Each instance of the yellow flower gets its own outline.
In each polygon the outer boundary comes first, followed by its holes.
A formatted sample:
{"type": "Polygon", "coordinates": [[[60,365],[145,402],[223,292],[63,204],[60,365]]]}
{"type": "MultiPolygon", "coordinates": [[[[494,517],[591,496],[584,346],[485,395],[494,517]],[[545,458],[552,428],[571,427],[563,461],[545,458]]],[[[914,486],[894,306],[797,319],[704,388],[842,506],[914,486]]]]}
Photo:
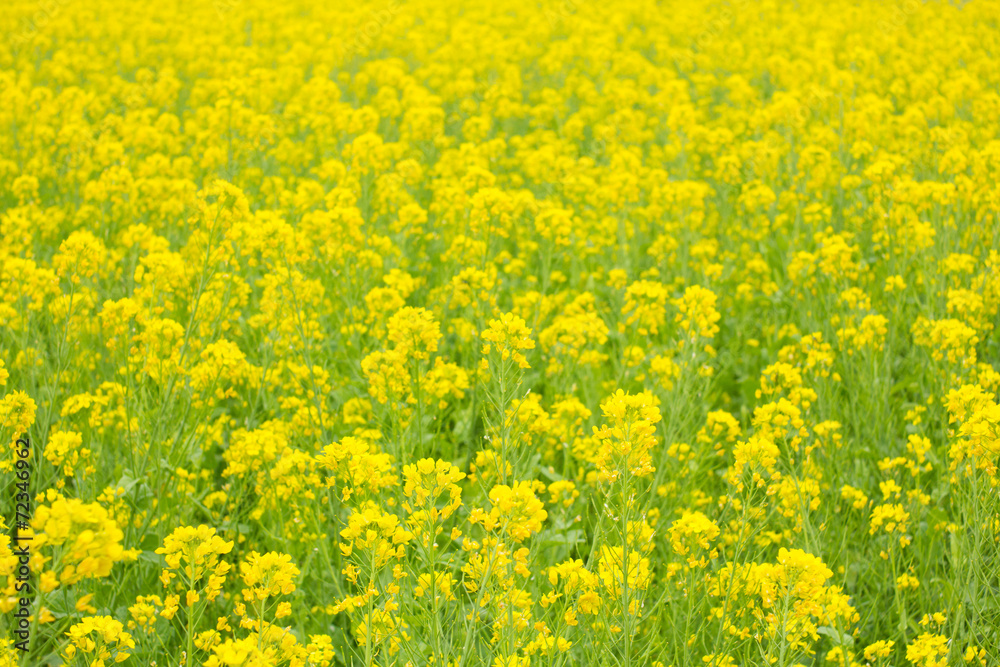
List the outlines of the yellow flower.
{"type": "Polygon", "coordinates": [[[745,471],[749,471],[752,475],[753,482],[758,485],[763,485],[763,480],[774,473],[780,450],[770,439],[753,435],[746,441],[738,442],[734,449],[735,464],[732,470],[731,478],[738,488],[742,488],[742,478],[745,471]]]}
{"type": "Polygon", "coordinates": [[[629,285],[625,293],[625,303],[622,309],[622,314],[627,316],[620,328],[623,332],[624,327],[635,325],[640,336],[656,335],[664,324],[666,315],[667,289],[662,283],[645,280],[639,280],[629,285]]]}
{"type": "Polygon", "coordinates": [[[384,513],[370,503],[365,509],[352,511],[348,518],[348,526],[339,532],[342,539],[340,547],[343,554],[350,557],[354,552],[363,550],[370,553],[371,567],[378,570],[393,559],[403,558],[404,546],[415,537],[401,525],[397,515],[390,513],[384,513]]]}
{"type": "MultiPolygon", "coordinates": [[[[668,530],[673,551],[682,556],[690,556],[694,550],[702,549],[707,551],[710,547],[710,542],[718,537],[720,530],[718,526],[701,512],[684,512],[681,518],[673,522],[668,530]]],[[[692,557],[688,561],[689,565],[694,566],[698,561],[692,557]]]]}
{"type": "Polygon", "coordinates": [[[602,445],[597,460],[598,469],[604,479],[614,483],[623,474],[644,478],[656,471],[652,464],[651,451],[656,443],[656,425],[661,419],[657,398],[647,393],[627,394],[620,389],[602,403],[602,413],[612,424],[594,428],[594,435],[602,445]]]}
{"type": "Polygon", "coordinates": [[[683,332],[689,336],[712,339],[719,330],[717,323],[722,317],[715,307],[717,300],[716,294],[709,289],[696,285],[687,288],[682,297],[673,301],[679,312],[675,318],[683,332]]]}
{"type": "Polygon", "coordinates": [[[89,664],[103,664],[107,659],[120,664],[130,656],[126,649],[135,649],[135,642],[129,633],[125,632],[122,623],[108,616],[88,616],[72,626],[66,634],[69,638],[69,643],[63,651],[63,658],[71,663],[77,654],[84,654],[89,664]]]}
{"type": "Polygon", "coordinates": [[[395,345],[395,349],[405,356],[420,360],[429,359],[430,355],[437,351],[441,336],[439,324],[434,320],[432,314],[424,308],[404,307],[391,316],[387,322],[388,340],[395,345]]]}
{"type": "Polygon", "coordinates": [[[45,458],[56,467],[60,467],[64,476],[71,477],[75,475],[75,470],[83,463],[89,463],[91,450],[82,446],[83,442],[82,435],[77,432],[56,431],[51,434],[45,450],[45,458]]]}
{"type": "MultiPolygon", "coordinates": [[[[628,550],[627,563],[625,563],[624,548],[604,545],[601,549],[598,565],[598,575],[609,596],[613,598],[621,598],[625,587],[632,591],[638,590],[642,591],[646,590],[652,580],[650,569],[650,560],[634,550],[628,550]]],[[[632,598],[631,605],[637,604],[639,600],[632,598]]],[[[631,608],[628,613],[635,613],[631,608]]]]}
{"type": "MultiPolygon", "coordinates": [[[[217,535],[214,528],[204,525],[196,527],[181,526],[165,537],[163,546],[154,551],[164,556],[167,567],[161,571],[161,581],[165,588],[171,588],[175,580],[185,595],[185,602],[189,606],[199,599],[202,594],[208,599],[212,599],[220,593],[231,565],[219,558],[232,550],[233,542],[224,540],[217,535]]],[[[172,603],[168,602],[165,607],[175,607],[177,602],[170,596],[172,603]]]]}
{"type": "Polygon", "coordinates": [[[254,551],[240,565],[240,571],[244,584],[248,587],[243,590],[243,596],[246,601],[262,600],[279,595],[288,595],[295,590],[294,579],[299,575],[299,570],[291,561],[291,555],[271,552],[261,555],[254,551]]]}
{"type": "Polygon", "coordinates": [[[895,642],[890,640],[881,640],[867,646],[864,651],[864,656],[866,660],[873,661],[879,658],[884,658],[889,657],[895,642]]]}
{"type": "Polygon", "coordinates": [[[488,513],[484,513],[482,509],[473,510],[469,519],[471,523],[481,523],[488,531],[498,528],[517,542],[522,542],[532,534],[540,531],[548,515],[541,500],[536,497],[531,482],[515,482],[513,486],[501,485],[494,486],[489,493],[491,506],[488,513]]]}
{"type": "Polygon", "coordinates": [[[33,548],[50,550],[53,564],[58,564],[61,568],[52,574],[58,577],[59,585],[68,586],[86,578],[99,578],[109,576],[114,563],[133,557],[121,544],[124,535],[116,522],[99,503],[84,503],[80,500],[57,497],[51,503],[37,506],[31,527],[36,531],[33,548]]]}
{"type": "Polygon", "coordinates": [[[874,534],[882,529],[887,533],[899,532],[897,533],[905,533],[907,529],[907,522],[909,519],[909,513],[899,504],[891,504],[890,503],[875,506],[872,511],[869,533],[874,534]]]}
{"type": "Polygon", "coordinates": [[[530,338],[531,330],[527,328],[524,320],[512,313],[506,313],[501,315],[499,319],[490,319],[488,328],[481,332],[481,338],[485,342],[482,349],[483,355],[490,355],[494,350],[504,362],[511,358],[521,369],[530,368],[523,351],[533,349],[536,343],[530,338]]]}
{"type": "Polygon", "coordinates": [[[131,619],[129,622],[129,629],[134,629],[138,627],[148,631],[155,623],[158,610],[162,610],[164,606],[163,602],[158,595],[141,596],[141,595],[136,597],[135,603],[129,607],[129,612],[131,619]]]}
{"type": "Polygon", "coordinates": [[[928,633],[923,633],[906,647],[906,659],[916,667],[947,667],[948,663],[947,657],[949,640],[945,636],[928,633]]]}

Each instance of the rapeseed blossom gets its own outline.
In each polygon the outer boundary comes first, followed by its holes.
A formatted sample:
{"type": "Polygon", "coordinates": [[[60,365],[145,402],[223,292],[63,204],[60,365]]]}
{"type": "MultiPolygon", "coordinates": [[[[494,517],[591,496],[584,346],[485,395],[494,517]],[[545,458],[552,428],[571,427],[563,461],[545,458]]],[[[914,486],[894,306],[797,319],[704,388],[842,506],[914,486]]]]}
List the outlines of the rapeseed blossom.
{"type": "Polygon", "coordinates": [[[8,1],[0,15],[0,432],[8,493],[0,523],[0,624],[11,639],[29,602],[30,650],[0,640],[0,663],[339,666],[706,665],[998,665],[994,593],[1000,585],[1000,381],[996,340],[1000,297],[997,3],[894,0],[699,3],[411,0],[155,3],[8,1]]]}

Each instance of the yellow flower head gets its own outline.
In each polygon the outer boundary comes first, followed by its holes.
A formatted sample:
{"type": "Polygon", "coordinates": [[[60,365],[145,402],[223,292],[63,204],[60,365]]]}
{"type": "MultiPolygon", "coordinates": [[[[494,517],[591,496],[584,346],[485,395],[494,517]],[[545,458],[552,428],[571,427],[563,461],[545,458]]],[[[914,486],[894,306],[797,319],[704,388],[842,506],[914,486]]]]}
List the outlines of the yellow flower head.
{"type": "Polygon", "coordinates": [[[240,571],[244,584],[248,587],[243,590],[244,599],[248,601],[257,600],[262,600],[279,595],[288,595],[296,589],[294,581],[300,571],[291,561],[291,555],[271,552],[262,555],[253,550],[246,561],[240,564],[240,571]]]}
{"type": "Polygon", "coordinates": [[[490,320],[488,328],[481,333],[481,337],[484,342],[482,353],[488,355],[495,351],[504,362],[511,358],[522,370],[530,367],[522,351],[535,348],[535,342],[530,338],[531,332],[523,319],[512,313],[506,313],[501,315],[499,319],[490,320]]]}

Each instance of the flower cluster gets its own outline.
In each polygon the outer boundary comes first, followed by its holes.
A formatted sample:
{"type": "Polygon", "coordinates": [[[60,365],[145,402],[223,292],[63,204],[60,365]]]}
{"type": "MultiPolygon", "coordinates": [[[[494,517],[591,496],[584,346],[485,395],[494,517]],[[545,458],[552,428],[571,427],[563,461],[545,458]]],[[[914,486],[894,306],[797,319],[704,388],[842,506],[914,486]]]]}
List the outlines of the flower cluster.
{"type": "Polygon", "coordinates": [[[0,17],[0,435],[7,504],[0,530],[0,637],[30,623],[30,650],[0,640],[0,664],[361,667],[569,665],[927,667],[1000,664],[996,593],[1000,588],[1000,321],[1000,114],[997,3],[899,0],[700,1],[452,0],[223,0],[134,4],[119,0],[5,0],[0,17]]]}

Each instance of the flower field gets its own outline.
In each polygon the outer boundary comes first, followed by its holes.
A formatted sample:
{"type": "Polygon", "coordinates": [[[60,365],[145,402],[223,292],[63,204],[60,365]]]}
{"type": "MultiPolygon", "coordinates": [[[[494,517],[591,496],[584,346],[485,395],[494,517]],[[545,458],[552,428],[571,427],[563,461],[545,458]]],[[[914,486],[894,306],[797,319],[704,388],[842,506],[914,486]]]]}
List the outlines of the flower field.
{"type": "Polygon", "coordinates": [[[741,0],[279,1],[255,0],[7,0],[0,20],[0,487],[0,666],[499,667],[1000,666],[1000,170],[1000,3],[990,0],[741,0]]]}

